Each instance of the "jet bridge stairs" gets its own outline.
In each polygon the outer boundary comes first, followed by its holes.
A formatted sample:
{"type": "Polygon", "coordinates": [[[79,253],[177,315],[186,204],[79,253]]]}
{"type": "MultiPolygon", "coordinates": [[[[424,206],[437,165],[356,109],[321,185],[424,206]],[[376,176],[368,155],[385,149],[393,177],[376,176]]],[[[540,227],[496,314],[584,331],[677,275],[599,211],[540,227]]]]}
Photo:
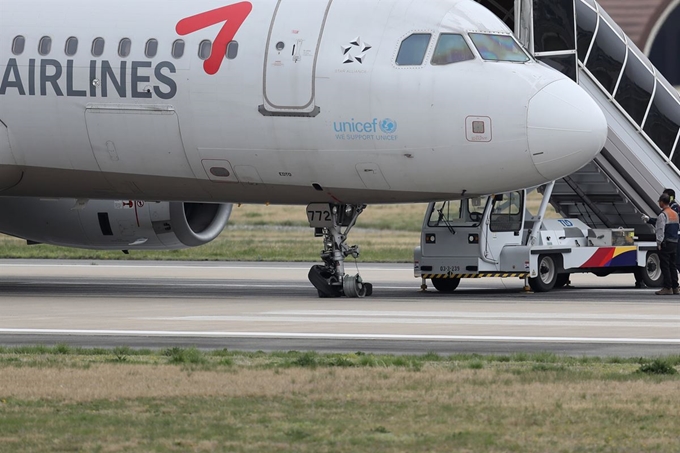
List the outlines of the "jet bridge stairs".
{"type": "Polygon", "coordinates": [[[640,240],[653,240],[653,228],[642,220],[642,214],[656,216],[659,211],[657,200],[664,187],[674,188],[680,194],[680,95],[595,0],[515,0],[514,5],[515,34],[537,59],[572,77],[601,106],[609,125],[608,139],[603,152],[584,168],[556,182],[550,202],[560,215],[569,218],[577,218],[593,228],[633,227],[640,240]]]}

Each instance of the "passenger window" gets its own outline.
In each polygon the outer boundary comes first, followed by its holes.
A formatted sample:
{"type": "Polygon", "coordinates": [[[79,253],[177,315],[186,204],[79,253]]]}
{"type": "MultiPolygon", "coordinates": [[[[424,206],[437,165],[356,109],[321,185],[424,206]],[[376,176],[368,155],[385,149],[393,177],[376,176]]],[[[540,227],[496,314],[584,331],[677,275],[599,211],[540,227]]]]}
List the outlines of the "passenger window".
{"type": "Polygon", "coordinates": [[[39,42],[38,51],[40,55],[45,56],[49,54],[51,50],[52,41],[53,40],[49,37],[46,36],[41,38],[39,42]]]}
{"type": "Polygon", "coordinates": [[[516,62],[520,63],[530,61],[530,59],[527,55],[512,37],[508,35],[497,35],[489,34],[471,33],[470,37],[483,59],[489,61],[495,61],[516,62]]]}
{"type": "Polygon", "coordinates": [[[587,68],[609,93],[613,94],[615,88],[622,69],[627,49],[625,44],[605,21],[601,19],[598,32],[595,38],[590,55],[586,64],[587,68]]]}
{"type": "Polygon", "coordinates": [[[239,45],[237,41],[232,41],[228,44],[226,54],[226,58],[230,60],[234,60],[238,55],[239,45]]]}
{"type": "Polygon", "coordinates": [[[201,60],[206,60],[210,57],[212,48],[212,42],[209,40],[203,40],[199,45],[199,50],[198,55],[201,60]]]}
{"type": "Polygon", "coordinates": [[[93,39],[93,42],[91,52],[94,57],[100,57],[104,53],[105,43],[104,39],[100,37],[93,39]]]}
{"type": "Polygon", "coordinates": [[[633,52],[629,52],[628,59],[615,98],[616,100],[638,125],[642,125],[646,113],[652,96],[655,80],[654,76],[633,52]]]}
{"type": "Polygon", "coordinates": [[[118,51],[118,55],[123,58],[125,58],[129,56],[131,51],[131,40],[127,38],[123,38],[119,43],[118,51]]]}
{"type": "Polygon", "coordinates": [[[158,41],[155,39],[149,39],[146,44],[145,49],[145,56],[148,58],[153,58],[157,55],[158,47],[158,41]]]}
{"type": "Polygon", "coordinates": [[[463,214],[462,211],[462,204],[460,200],[454,200],[452,201],[440,202],[435,204],[430,216],[428,223],[428,226],[435,227],[440,226],[445,227],[447,223],[460,223],[463,214]]]}
{"type": "Polygon", "coordinates": [[[178,59],[182,58],[184,54],[185,48],[185,43],[183,40],[179,39],[173,42],[171,54],[172,54],[173,58],[178,59]]]}
{"type": "Polygon", "coordinates": [[[512,232],[519,231],[522,227],[523,198],[520,192],[510,192],[512,193],[500,195],[495,198],[491,214],[490,225],[491,232],[512,232]]]}
{"type": "Polygon", "coordinates": [[[577,33],[577,43],[578,57],[581,62],[584,62],[591,44],[597,24],[598,19],[598,15],[595,11],[584,4],[581,1],[577,0],[576,5],[577,33]]]}
{"type": "Polygon", "coordinates": [[[654,99],[644,126],[644,131],[654,142],[665,155],[670,156],[680,129],[680,106],[674,96],[670,93],[657,81],[657,88],[654,99]]]}
{"type": "Polygon", "coordinates": [[[446,65],[474,59],[474,55],[462,35],[456,34],[442,34],[439,38],[434,54],[431,61],[431,64],[436,65],[446,65]]]}
{"type": "Polygon", "coordinates": [[[431,34],[412,34],[402,42],[397,57],[396,64],[402,66],[419,66],[423,64],[424,58],[431,39],[431,34]]]}
{"type": "Polygon", "coordinates": [[[23,36],[16,36],[13,41],[12,46],[12,53],[17,56],[22,54],[24,52],[25,46],[25,37],[23,36]]]}
{"type": "Polygon", "coordinates": [[[66,40],[65,47],[65,54],[68,56],[73,56],[77,53],[78,45],[78,39],[75,37],[71,37],[66,40]]]}

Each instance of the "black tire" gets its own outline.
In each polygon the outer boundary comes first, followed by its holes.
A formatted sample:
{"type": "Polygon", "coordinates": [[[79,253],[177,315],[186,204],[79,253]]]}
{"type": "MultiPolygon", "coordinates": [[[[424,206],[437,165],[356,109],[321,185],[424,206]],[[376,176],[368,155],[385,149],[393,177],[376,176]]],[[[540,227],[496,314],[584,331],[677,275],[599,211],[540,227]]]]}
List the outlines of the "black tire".
{"type": "Polygon", "coordinates": [[[555,286],[558,275],[557,263],[554,257],[550,255],[539,255],[538,260],[538,276],[534,278],[529,278],[529,284],[534,292],[550,292],[555,286]]]}
{"type": "Polygon", "coordinates": [[[460,278],[432,278],[431,280],[434,287],[440,292],[446,293],[450,293],[454,291],[459,286],[460,282],[460,278]]]}
{"type": "Polygon", "coordinates": [[[342,294],[340,288],[335,286],[330,286],[330,280],[332,275],[327,269],[320,265],[313,265],[308,274],[308,278],[309,280],[317,290],[320,298],[334,298],[341,297],[342,294]]]}
{"type": "Polygon", "coordinates": [[[599,271],[594,271],[593,274],[594,275],[602,278],[607,277],[611,275],[611,272],[609,271],[603,271],[597,270],[599,271]]]}
{"type": "Polygon", "coordinates": [[[660,288],[663,284],[663,277],[661,271],[659,254],[655,251],[651,251],[647,253],[645,268],[639,268],[640,276],[642,281],[647,287],[654,288],[660,288]]]}
{"type": "Polygon", "coordinates": [[[570,278],[571,274],[565,273],[561,273],[557,275],[556,283],[555,281],[554,289],[557,289],[565,287],[570,281],[570,278]]]}

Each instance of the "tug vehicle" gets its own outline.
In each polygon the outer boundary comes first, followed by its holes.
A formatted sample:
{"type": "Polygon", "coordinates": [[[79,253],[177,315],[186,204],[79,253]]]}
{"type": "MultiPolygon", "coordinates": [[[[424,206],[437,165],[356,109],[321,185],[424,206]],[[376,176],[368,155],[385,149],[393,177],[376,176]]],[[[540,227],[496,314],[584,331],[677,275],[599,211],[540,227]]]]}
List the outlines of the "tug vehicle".
{"type": "Polygon", "coordinates": [[[606,276],[615,273],[630,273],[635,275],[636,287],[648,286],[657,288],[661,283],[660,260],[655,242],[641,242],[636,240],[634,229],[624,228],[594,229],[577,219],[546,219],[545,215],[554,184],[550,184],[542,188],[543,197],[537,214],[533,215],[528,208],[527,195],[533,190],[522,190],[496,195],[430,203],[424,219],[420,245],[414,251],[414,277],[422,279],[423,289],[427,288],[428,279],[439,292],[453,292],[463,279],[490,277],[526,279],[533,292],[546,292],[569,285],[572,273],[592,273],[599,276],[606,276]]]}

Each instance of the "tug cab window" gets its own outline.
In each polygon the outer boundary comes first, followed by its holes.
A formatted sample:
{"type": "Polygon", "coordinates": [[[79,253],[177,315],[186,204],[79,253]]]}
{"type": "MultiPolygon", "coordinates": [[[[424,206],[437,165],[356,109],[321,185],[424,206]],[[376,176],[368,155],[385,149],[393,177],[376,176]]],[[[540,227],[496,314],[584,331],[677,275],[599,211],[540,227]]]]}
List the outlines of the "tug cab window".
{"type": "Polygon", "coordinates": [[[444,202],[435,203],[429,217],[428,226],[433,227],[446,227],[452,225],[465,225],[469,226],[482,220],[484,209],[488,197],[480,197],[471,199],[446,201],[444,202]]]}
{"type": "Polygon", "coordinates": [[[445,226],[446,222],[459,222],[463,218],[462,205],[461,200],[453,200],[444,202],[436,203],[430,215],[428,226],[445,226]]]}
{"type": "Polygon", "coordinates": [[[413,34],[406,38],[401,44],[397,57],[396,64],[400,66],[418,66],[422,65],[431,39],[431,34],[418,33],[420,34],[413,34]]]}
{"type": "Polygon", "coordinates": [[[471,33],[469,36],[483,59],[489,61],[498,61],[524,63],[530,61],[529,57],[516,42],[512,36],[506,35],[485,34],[477,33],[471,33]]]}
{"type": "Polygon", "coordinates": [[[490,230],[493,232],[516,232],[520,231],[522,227],[523,207],[523,197],[521,192],[513,192],[499,195],[494,198],[490,221],[490,230]]]}
{"type": "Polygon", "coordinates": [[[441,34],[437,43],[431,62],[432,65],[446,65],[471,60],[475,58],[470,48],[462,35],[458,34],[441,34]]]}

